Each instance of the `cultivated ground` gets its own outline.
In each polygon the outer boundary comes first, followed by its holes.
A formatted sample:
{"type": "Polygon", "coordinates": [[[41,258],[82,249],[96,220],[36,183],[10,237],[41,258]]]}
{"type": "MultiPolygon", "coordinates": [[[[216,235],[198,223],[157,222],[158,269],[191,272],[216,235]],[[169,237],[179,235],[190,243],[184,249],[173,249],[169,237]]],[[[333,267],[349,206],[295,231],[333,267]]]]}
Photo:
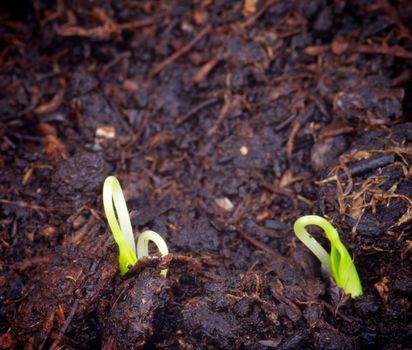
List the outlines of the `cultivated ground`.
{"type": "Polygon", "coordinates": [[[19,1],[0,5],[0,55],[0,348],[56,349],[408,349],[412,335],[411,321],[412,261],[412,122],[412,5],[406,0],[343,1],[300,0],[232,1],[222,0],[164,1],[19,1]],[[163,235],[172,253],[167,259],[143,259],[122,279],[117,272],[117,248],[107,227],[102,208],[101,186],[107,175],[116,175],[122,183],[136,233],[147,227],[163,235]],[[324,215],[333,222],[356,262],[365,293],[355,300],[344,296],[332,281],[322,276],[318,260],[294,238],[292,225],[299,216],[312,213],[324,215]],[[160,265],[170,268],[167,279],[159,277],[160,265]]]}

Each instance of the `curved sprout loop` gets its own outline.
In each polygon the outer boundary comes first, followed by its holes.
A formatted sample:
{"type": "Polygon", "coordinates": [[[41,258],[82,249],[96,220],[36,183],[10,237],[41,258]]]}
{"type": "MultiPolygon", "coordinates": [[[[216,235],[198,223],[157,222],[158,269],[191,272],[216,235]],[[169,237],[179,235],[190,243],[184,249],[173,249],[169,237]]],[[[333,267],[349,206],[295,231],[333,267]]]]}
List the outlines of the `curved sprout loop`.
{"type": "MultiPolygon", "coordinates": [[[[141,234],[138,240],[136,257],[136,248],[135,241],[128,211],[121,186],[117,178],[113,176],[106,177],[103,187],[103,204],[108,223],[114,238],[119,248],[119,264],[120,274],[123,275],[129,270],[129,267],[135,265],[139,258],[148,255],[148,245],[149,241],[153,241],[158,248],[162,256],[167,255],[168,251],[167,245],[160,235],[153,231],[146,231],[141,234]]],[[[161,271],[161,275],[166,278],[167,269],[161,271]]]]}
{"type": "MultiPolygon", "coordinates": [[[[137,243],[137,251],[138,259],[145,256],[149,255],[148,249],[149,241],[152,241],[157,247],[162,257],[169,254],[168,248],[164,240],[159,234],[155,232],[150,230],[145,230],[147,231],[142,232],[139,237],[137,243]]],[[[161,276],[166,277],[168,269],[161,270],[161,276]]]]}
{"type": "Polygon", "coordinates": [[[322,265],[322,269],[330,276],[334,278],[337,285],[344,290],[345,294],[351,294],[352,298],[363,294],[361,283],[356,268],[348,251],[341,241],[338,232],[328,220],[316,215],[306,215],[295,221],[294,228],[295,234],[312,252],[320,261],[322,265]],[[309,234],[305,228],[307,225],[314,225],[322,228],[330,242],[331,248],[330,256],[325,249],[309,234]]]}

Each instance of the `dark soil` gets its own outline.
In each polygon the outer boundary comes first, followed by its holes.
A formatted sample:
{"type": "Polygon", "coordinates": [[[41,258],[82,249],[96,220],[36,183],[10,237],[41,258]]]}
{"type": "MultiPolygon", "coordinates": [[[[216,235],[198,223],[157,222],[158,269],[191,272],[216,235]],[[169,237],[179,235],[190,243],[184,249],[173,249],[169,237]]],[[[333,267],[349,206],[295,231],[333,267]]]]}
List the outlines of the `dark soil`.
{"type": "Polygon", "coordinates": [[[412,7],[409,1],[363,0],[345,1],[299,0],[233,1],[222,0],[170,1],[18,1],[1,3],[0,7],[0,349],[59,349],[404,349],[411,348],[412,236],[412,7]],[[101,188],[105,177],[114,174],[122,183],[136,233],[147,227],[163,235],[172,254],[164,259],[143,258],[123,277],[118,276],[117,249],[106,224],[102,208],[101,188]],[[322,276],[318,260],[293,236],[292,225],[299,216],[312,213],[324,215],[333,222],[354,258],[365,292],[357,300],[344,296],[332,281],[322,276]],[[160,268],[169,268],[166,280],[159,275],[160,268]]]}

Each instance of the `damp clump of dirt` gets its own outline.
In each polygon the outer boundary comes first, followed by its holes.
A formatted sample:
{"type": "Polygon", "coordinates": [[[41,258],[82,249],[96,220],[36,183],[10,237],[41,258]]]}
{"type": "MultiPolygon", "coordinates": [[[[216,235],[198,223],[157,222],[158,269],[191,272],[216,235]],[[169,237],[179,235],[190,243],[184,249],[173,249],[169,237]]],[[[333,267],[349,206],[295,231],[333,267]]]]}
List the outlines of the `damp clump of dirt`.
{"type": "MultiPolygon", "coordinates": [[[[339,158],[339,165],[331,171],[328,177],[320,181],[321,189],[322,210],[326,214],[331,214],[346,234],[345,238],[358,257],[357,263],[364,272],[363,284],[379,298],[362,297],[351,307],[368,317],[369,337],[374,337],[384,343],[396,332],[398,336],[406,341],[411,335],[407,320],[411,311],[410,299],[412,287],[412,278],[409,235],[412,217],[412,186],[410,170],[412,151],[410,144],[412,132],[412,123],[394,126],[391,130],[380,130],[368,132],[353,144],[351,149],[339,158]]],[[[356,327],[366,327],[366,323],[361,321],[356,327]]]]}

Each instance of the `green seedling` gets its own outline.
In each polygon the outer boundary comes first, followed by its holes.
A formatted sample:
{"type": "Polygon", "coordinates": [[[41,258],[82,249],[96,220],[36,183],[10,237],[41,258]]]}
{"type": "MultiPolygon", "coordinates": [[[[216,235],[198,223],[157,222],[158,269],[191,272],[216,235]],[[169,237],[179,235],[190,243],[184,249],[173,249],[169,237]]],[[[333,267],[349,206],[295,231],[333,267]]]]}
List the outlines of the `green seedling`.
{"type": "Polygon", "coordinates": [[[296,220],[294,227],[294,231],[296,235],[312,252],[320,261],[322,265],[322,270],[328,275],[333,277],[338,287],[342,288],[345,293],[350,295],[354,298],[363,294],[361,283],[355,266],[351,257],[346,248],[341,241],[337,231],[330,222],[320,216],[312,215],[306,215],[296,220]],[[305,228],[307,225],[314,225],[322,228],[330,242],[331,248],[330,256],[325,249],[309,234],[305,228]]]}
{"type": "MultiPolygon", "coordinates": [[[[117,178],[113,176],[106,177],[103,187],[103,205],[108,223],[119,249],[119,264],[120,274],[123,275],[129,270],[129,267],[135,265],[138,259],[149,255],[148,248],[149,242],[152,241],[157,247],[162,257],[169,253],[167,245],[161,236],[157,233],[153,231],[147,230],[141,233],[137,242],[137,250],[130,219],[127,207],[121,186],[117,178]]],[[[167,274],[167,269],[163,269],[160,274],[165,278],[167,274]]]]}

